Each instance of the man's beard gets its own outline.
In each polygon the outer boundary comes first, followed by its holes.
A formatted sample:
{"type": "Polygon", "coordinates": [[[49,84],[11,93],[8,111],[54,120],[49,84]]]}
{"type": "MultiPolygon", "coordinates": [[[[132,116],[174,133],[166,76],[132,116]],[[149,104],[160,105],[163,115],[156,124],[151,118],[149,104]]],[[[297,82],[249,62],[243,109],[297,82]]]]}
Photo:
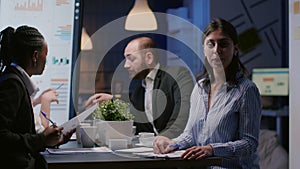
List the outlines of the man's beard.
{"type": "Polygon", "coordinates": [[[132,79],[145,79],[148,74],[150,70],[151,69],[143,69],[143,70],[137,73],[132,79]]]}

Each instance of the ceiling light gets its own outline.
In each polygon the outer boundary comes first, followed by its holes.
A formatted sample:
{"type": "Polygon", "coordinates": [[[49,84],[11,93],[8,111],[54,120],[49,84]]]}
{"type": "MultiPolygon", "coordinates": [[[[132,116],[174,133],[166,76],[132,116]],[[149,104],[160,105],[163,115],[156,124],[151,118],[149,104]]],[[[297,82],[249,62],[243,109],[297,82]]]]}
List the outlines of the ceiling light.
{"type": "Polygon", "coordinates": [[[89,50],[93,49],[93,46],[92,41],[90,37],[87,33],[85,28],[83,26],[82,30],[81,39],[81,50],[89,50]]]}
{"type": "Polygon", "coordinates": [[[129,13],[126,19],[125,24],[125,28],[126,30],[137,31],[152,31],[157,30],[157,22],[154,14],[150,8],[147,0],[135,0],[134,6],[133,7],[129,13]]]}

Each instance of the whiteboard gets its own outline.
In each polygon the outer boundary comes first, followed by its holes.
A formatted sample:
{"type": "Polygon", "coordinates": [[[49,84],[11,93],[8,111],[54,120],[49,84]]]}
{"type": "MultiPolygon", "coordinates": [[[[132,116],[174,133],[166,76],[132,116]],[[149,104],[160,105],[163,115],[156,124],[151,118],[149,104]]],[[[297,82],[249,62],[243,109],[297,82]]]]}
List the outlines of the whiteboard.
{"type": "MultiPolygon", "coordinates": [[[[50,88],[57,89],[58,93],[59,104],[53,103],[51,105],[51,117],[57,124],[61,124],[68,120],[73,107],[72,103],[71,82],[73,63],[76,57],[77,39],[76,26],[78,25],[80,17],[79,13],[80,1],[70,0],[0,0],[0,29],[2,30],[9,26],[16,28],[22,25],[26,25],[36,27],[43,35],[48,44],[48,52],[45,70],[41,76],[32,76],[33,80],[40,90],[37,96],[44,90],[50,88]]],[[[37,106],[35,108],[35,112],[39,111],[41,107],[37,106]]]]}

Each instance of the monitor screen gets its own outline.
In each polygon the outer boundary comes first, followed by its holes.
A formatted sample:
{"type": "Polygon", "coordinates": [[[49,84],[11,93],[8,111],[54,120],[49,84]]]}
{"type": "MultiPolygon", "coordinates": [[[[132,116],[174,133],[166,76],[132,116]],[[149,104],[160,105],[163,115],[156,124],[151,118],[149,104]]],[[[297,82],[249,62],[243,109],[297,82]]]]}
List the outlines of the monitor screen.
{"type": "MultiPolygon", "coordinates": [[[[42,91],[51,88],[56,89],[59,94],[58,98],[59,100],[59,104],[53,103],[51,105],[51,117],[58,125],[68,120],[73,112],[74,111],[71,96],[71,80],[73,68],[73,64],[75,61],[77,56],[78,42],[78,36],[80,13],[80,0],[0,0],[0,25],[1,31],[8,26],[16,28],[22,25],[26,25],[36,27],[44,36],[48,44],[48,54],[45,69],[42,75],[32,76],[32,79],[39,88],[40,90],[36,96],[40,95],[42,91]]],[[[35,112],[39,112],[39,105],[35,107],[35,112]]]]}
{"type": "Polygon", "coordinates": [[[262,96],[288,96],[289,92],[289,72],[288,68],[254,68],[252,72],[252,80],[257,86],[262,96]]]}

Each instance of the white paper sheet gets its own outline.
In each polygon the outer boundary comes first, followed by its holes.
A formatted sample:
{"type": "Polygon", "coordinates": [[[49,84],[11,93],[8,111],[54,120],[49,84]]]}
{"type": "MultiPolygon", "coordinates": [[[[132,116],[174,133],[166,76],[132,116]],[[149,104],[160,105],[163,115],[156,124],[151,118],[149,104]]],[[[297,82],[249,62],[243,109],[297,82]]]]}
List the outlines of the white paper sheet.
{"type": "Polygon", "coordinates": [[[68,148],[54,149],[50,149],[50,148],[46,150],[51,154],[66,154],[83,153],[97,152],[101,152],[105,153],[108,152],[112,152],[112,150],[106,147],[96,147],[92,148],[68,148]]]}
{"type": "Polygon", "coordinates": [[[144,157],[153,158],[180,158],[181,156],[185,151],[186,150],[178,150],[180,151],[176,151],[166,154],[156,154],[152,152],[135,153],[133,153],[133,154],[144,157]]]}
{"type": "Polygon", "coordinates": [[[136,153],[149,152],[153,152],[153,148],[143,147],[138,147],[134,148],[124,149],[115,150],[115,152],[120,153],[136,153]]]}
{"type": "Polygon", "coordinates": [[[63,125],[59,126],[64,128],[62,132],[65,133],[77,127],[80,123],[81,122],[87,118],[90,114],[94,112],[94,110],[98,107],[98,103],[94,105],[88,109],[78,115],[74,117],[70,120],[62,124],[63,125]]]}

